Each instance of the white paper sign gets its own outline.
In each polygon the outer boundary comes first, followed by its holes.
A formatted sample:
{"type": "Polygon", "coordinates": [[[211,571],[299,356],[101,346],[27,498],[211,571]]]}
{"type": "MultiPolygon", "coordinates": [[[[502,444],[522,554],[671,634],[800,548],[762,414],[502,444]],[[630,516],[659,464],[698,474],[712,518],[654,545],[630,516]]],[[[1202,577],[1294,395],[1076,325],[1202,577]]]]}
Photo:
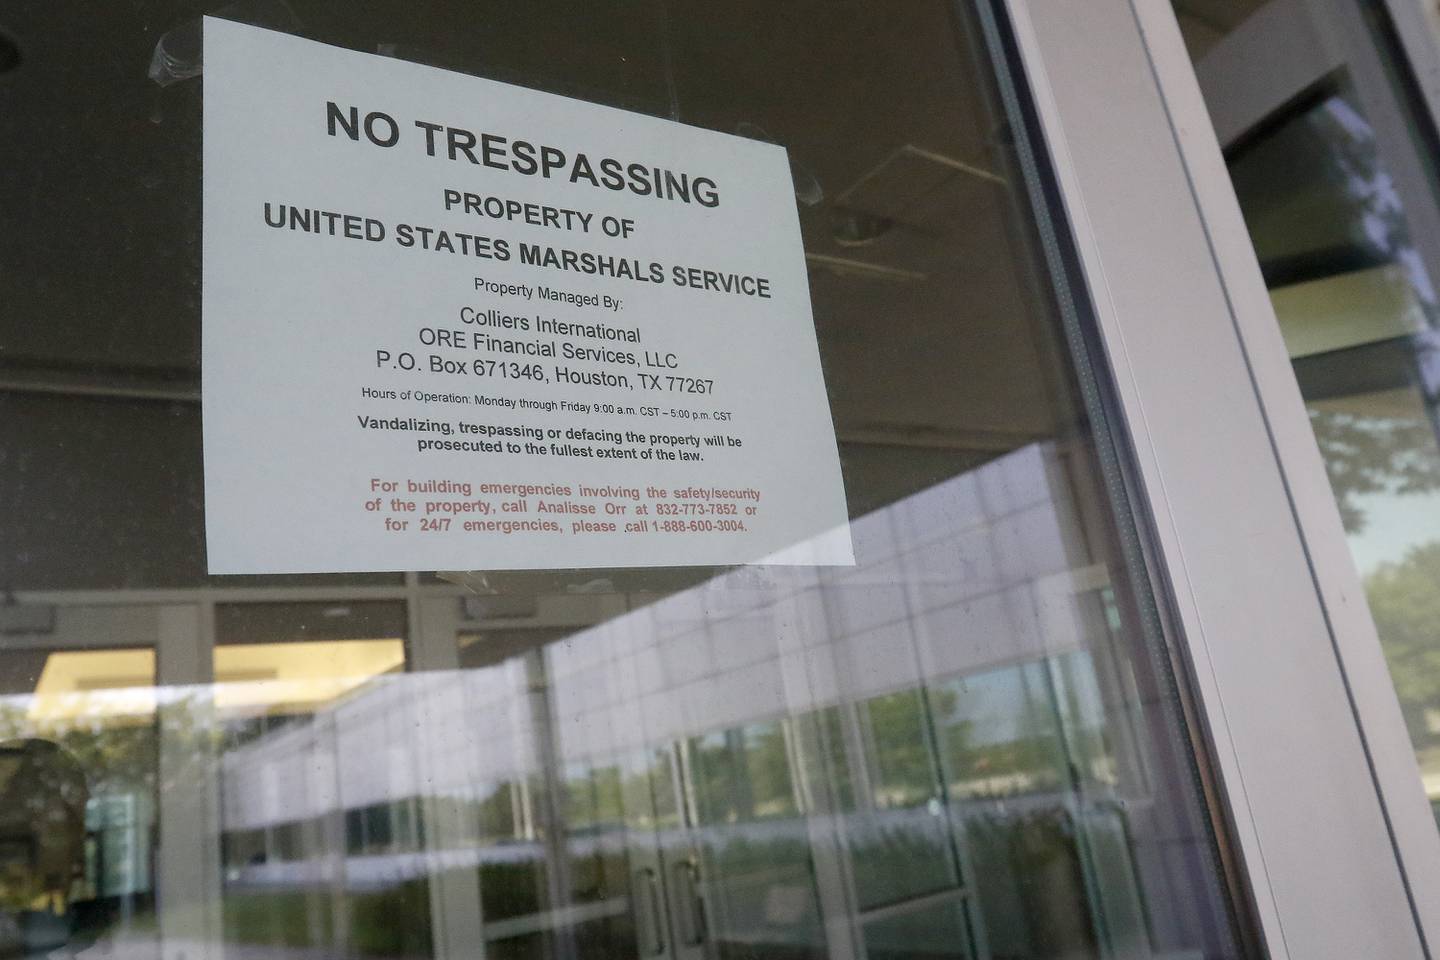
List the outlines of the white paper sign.
{"type": "Polygon", "coordinates": [[[803,249],[786,152],[777,146],[215,19],[204,20],[203,408],[208,556],[212,574],[853,562],[839,462],[813,326],[803,249]]]}

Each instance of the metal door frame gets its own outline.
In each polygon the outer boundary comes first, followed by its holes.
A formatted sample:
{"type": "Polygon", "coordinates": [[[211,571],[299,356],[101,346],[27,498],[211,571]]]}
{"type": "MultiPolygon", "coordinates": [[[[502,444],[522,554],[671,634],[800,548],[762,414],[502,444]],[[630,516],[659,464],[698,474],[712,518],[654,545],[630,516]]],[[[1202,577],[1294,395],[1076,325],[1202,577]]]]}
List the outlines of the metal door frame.
{"type": "Polygon", "coordinates": [[[1415,761],[1272,309],[1174,13],[1164,0],[1009,0],[1006,9],[1080,266],[1129,446],[1134,494],[1144,514],[1177,648],[1194,693],[1197,725],[1213,762],[1216,796],[1239,859],[1240,905],[1251,910],[1268,955],[1279,958],[1428,957],[1440,937],[1440,843],[1416,774],[1415,761]]]}
{"type": "MultiPolygon", "coordinates": [[[[1407,0],[1371,0],[1377,12],[1388,18],[1395,36],[1377,36],[1361,13],[1362,3],[1344,0],[1270,0],[1196,65],[1199,87],[1222,149],[1236,142],[1339,71],[1346,72],[1376,135],[1376,146],[1402,200],[1416,246],[1430,264],[1440,263],[1440,207],[1426,159],[1426,135],[1411,128],[1417,121],[1436,130],[1440,102],[1440,8],[1407,0]],[[1386,57],[1396,58],[1414,86],[1398,90],[1386,57]],[[1380,47],[1393,39],[1394,50],[1380,47]]],[[[1409,887],[1413,908],[1432,953],[1440,952],[1440,839],[1391,679],[1334,504],[1303,409],[1297,419],[1298,388],[1285,350],[1275,351],[1273,315],[1254,303],[1235,318],[1276,436],[1276,447],[1334,633],[1333,639],[1375,779],[1385,807],[1395,848],[1409,887]]],[[[1206,212],[1216,233],[1228,238],[1226,199],[1202,157],[1195,160],[1214,195],[1206,212]]]]}

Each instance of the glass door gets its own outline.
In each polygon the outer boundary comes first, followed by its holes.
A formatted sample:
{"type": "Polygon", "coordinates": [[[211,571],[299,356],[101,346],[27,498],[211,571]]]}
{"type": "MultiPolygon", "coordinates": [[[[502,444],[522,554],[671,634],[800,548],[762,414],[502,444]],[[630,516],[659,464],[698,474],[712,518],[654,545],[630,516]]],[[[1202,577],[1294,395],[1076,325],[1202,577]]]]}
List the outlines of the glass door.
{"type": "MultiPolygon", "coordinates": [[[[0,355],[0,583],[17,594],[0,661],[21,664],[20,707],[29,710],[38,659],[12,650],[11,633],[42,650],[47,609],[187,603],[195,622],[160,633],[154,688],[177,701],[175,765],[158,792],[159,876],[155,925],[103,923],[93,935],[57,905],[86,876],[78,849],[38,888],[29,838],[5,848],[22,869],[0,877],[0,917],[49,909],[56,943],[173,960],[462,960],[1031,960],[1231,958],[1259,955],[1230,813],[1249,798],[1217,775],[1181,631],[1167,618],[1172,567],[1147,537],[1153,504],[1127,471],[1127,425],[1111,399],[1107,348],[1087,303],[1110,286],[1086,283],[1063,189],[1046,150],[1022,57],[1025,4],[806,0],[775,4],[383,2],[347,9],[320,0],[230,4],[212,14],[381,58],[474,75],[785,148],[795,260],[803,262],[855,556],[853,565],[585,566],[559,546],[544,570],[507,570],[492,546],[509,528],[481,523],[463,569],[273,577],[209,575],[206,564],[199,364],[203,75],[196,8],[75,10],[35,6],[5,16],[20,54],[0,83],[0,142],[13,145],[0,195],[15,215],[0,240],[0,301],[11,316],[0,355]]],[[[459,173],[458,188],[497,195],[507,184],[488,168],[459,173]]],[[[575,501],[607,515],[630,499],[576,486],[575,501]]],[[[785,377],[792,361],[764,342],[744,344],[785,377]]],[[[446,461],[478,485],[494,478],[480,459],[446,461]]],[[[283,476],[294,459],[261,457],[247,468],[283,476]]],[[[544,306],[568,330],[580,306],[544,306]]],[[[615,431],[637,412],[595,411],[615,431]]],[[[478,290],[471,262],[445,275],[478,290]]],[[[610,278],[571,278],[598,298],[610,278]]],[[[490,517],[515,501],[476,495],[490,517]]]]}
{"type": "Polygon", "coordinates": [[[450,596],[421,601],[422,644],[450,663],[411,677],[428,691],[424,727],[433,741],[426,753],[438,761],[421,802],[430,820],[449,827],[431,835],[430,853],[448,865],[443,874],[430,876],[431,887],[458,904],[445,935],[450,947],[517,957],[661,957],[673,954],[659,836],[674,825],[675,804],[661,792],[672,787],[666,758],[647,753],[642,738],[615,739],[617,729],[639,730],[639,705],[619,697],[620,668],[613,664],[577,675],[566,659],[567,637],[600,614],[611,598],[582,597],[551,611],[530,598],[450,596]],[[610,710],[602,724],[575,714],[581,702],[592,704],[609,690],[610,710]]]}

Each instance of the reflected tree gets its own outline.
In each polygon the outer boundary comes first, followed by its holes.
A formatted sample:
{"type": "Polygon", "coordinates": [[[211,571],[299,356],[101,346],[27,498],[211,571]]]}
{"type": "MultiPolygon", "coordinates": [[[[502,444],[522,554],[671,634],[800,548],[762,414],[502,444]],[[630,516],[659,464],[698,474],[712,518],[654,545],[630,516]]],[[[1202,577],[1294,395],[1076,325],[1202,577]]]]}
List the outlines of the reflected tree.
{"type": "Polygon", "coordinates": [[[1382,566],[1366,579],[1364,586],[1413,744],[1418,750],[1440,746],[1440,540],[1413,548],[1401,562],[1382,566]]]}
{"type": "Polygon", "coordinates": [[[1376,494],[1418,494],[1440,490],[1440,457],[1436,456],[1434,433],[1428,420],[1420,418],[1371,416],[1342,411],[1311,409],[1310,419],[1346,532],[1352,535],[1364,532],[1367,520],[1359,501],[1362,496],[1376,494]]]}
{"type": "Polygon", "coordinates": [[[1335,381],[1322,391],[1307,390],[1307,397],[1360,402],[1359,406],[1344,410],[1329,404],[1312,407],[1310,416],[1345,528],[1352,535],[1366,528],[1363,497],[1376,494],[1412,494],[1440,490],[1440,460],[1436,456],[1434,428],[1425,412],[1423,389],[1416,394],[1415,416],[1364,408],[1370,390],[1412,389],[1439,371],[1427,333],[1408,338],[1405,347],[1416,366],[1411,371],[1394,370],[1395,380],[1383,387],[1371,381],[1389,368],[1360,349],[1373,344],[1370,320],[1386,320],[1382,327],[1433,330],[1440,324],[1436,293],[1423,258],[1415,246],[1402,198],[1380,154],[1377,137],[1350,83],[1341,78],[1312,104],[1232,158],[1231,171],[1251,235],[1271,287],[1283,287],[1385,266],[1397,269],[1407,280],[1415,316],[1348,318],[1356,334],[1342,353],[1298,358],[1297,370],[1320,362],[1313,374],[1335,381]],[[1369,371],[1363,391],[1349,380],[1357,369],[1369,371]]]}
{"type": "Polygon", "coordinates": [[[0,739],[0,911],[51,910],[58,914],[64,912],[73,883],[84,873],[85,810],[89,795],[85,775],[75,758],[53,741],[38,738],[0,739]]]}

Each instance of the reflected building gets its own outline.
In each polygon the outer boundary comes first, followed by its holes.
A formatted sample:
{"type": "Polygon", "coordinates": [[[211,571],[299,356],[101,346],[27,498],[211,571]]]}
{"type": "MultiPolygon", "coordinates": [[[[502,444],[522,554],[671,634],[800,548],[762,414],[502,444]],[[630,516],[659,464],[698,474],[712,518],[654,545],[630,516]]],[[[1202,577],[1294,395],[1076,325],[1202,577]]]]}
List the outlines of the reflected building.
{"type": "MultiPolygon", "coordinates": [[[[1104,564],[1083,564],[1086,531],[1064,497],[1067,458],[1059,447],[1034,444],[863,517],[854,524],[856,568],[739,568],[665,597],[616,592],[426,598],[426,641],[454,647],[455,669],[345,675],[331,664],[314,679],[347,688],[322,702],[265,703],[266,681],[219,682],[215,700],[250,703],[230,712],[219,764],[227,940],[245,942],[268,928],[253,916],[286,917],[270,944],[422,956],[441,901],[472,902],[471,947],[508,956],[694,953],[717,956],[1170,956],[1196,923],[1180,902],[1143,894],[1184,880],[1202,840],[1152,815],[1164,798],[1145,714],[1157,708],[1118,637],[1123,622],[1104,564]],[[374,944],[364,917],[398,910],[412,941],[374,944]]],[[[400,638],[328,641],[335,656],[365,663],[345,646],[400,644],[400,638]]]]}

